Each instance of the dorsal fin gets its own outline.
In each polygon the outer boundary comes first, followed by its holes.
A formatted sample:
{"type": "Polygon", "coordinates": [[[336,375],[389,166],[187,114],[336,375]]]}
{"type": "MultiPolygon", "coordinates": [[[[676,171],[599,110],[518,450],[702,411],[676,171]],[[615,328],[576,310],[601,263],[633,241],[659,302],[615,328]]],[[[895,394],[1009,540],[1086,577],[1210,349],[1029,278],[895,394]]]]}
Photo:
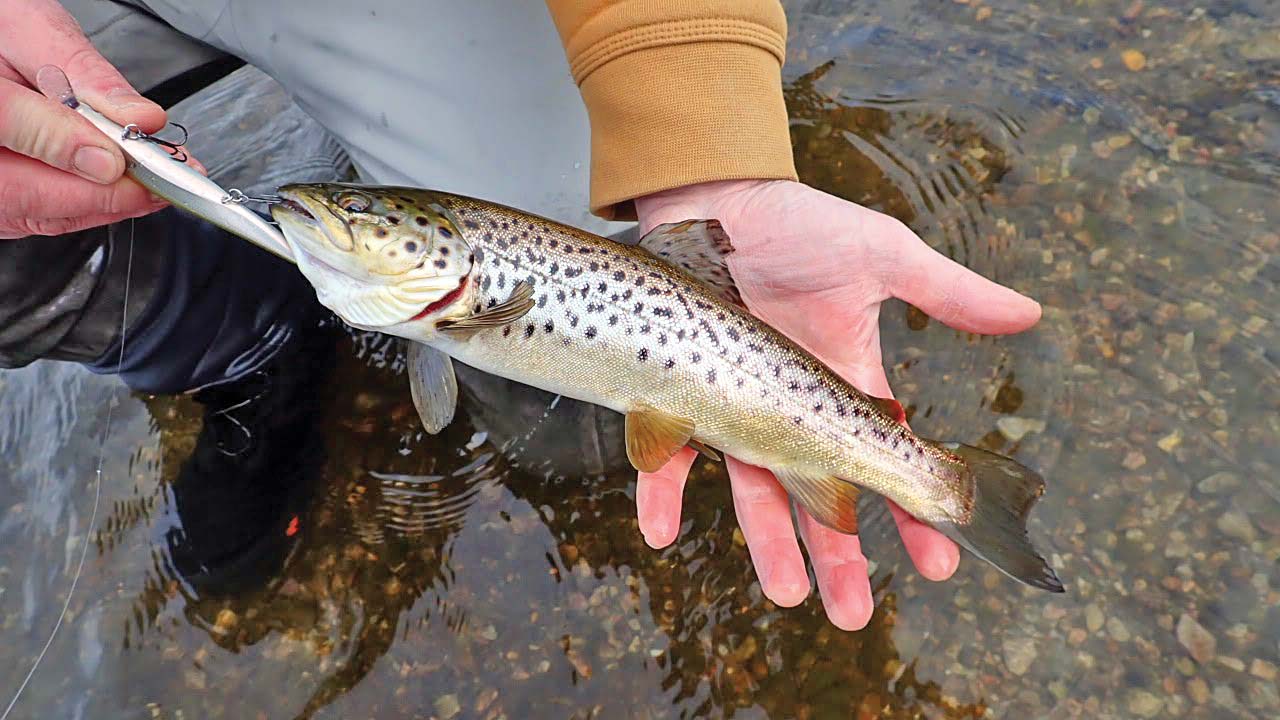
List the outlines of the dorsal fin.
{"type": "Polygon", "coordinates": [[[679,268],[709,287],[724,300],[739,306],[744,305],[724,259],[735,250],[718,219],[706,220],[689,220],[678,223],[670,223],[657,226],[639,240],[638,245],[650,253],[679,268]]]}

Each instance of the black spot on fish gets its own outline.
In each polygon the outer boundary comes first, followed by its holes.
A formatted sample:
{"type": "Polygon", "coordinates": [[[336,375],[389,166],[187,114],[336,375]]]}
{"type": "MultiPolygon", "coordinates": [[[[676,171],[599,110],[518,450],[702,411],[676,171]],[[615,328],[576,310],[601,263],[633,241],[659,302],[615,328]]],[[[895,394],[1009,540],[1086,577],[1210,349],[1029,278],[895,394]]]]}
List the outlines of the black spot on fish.
{"type": "Polygon", "coordinates": [[[439,254],[443,257],[447,257],[450,253],[449,248],[442,246],[439,249],[439,254]]]}
{"type": "Polygon", "coordinates": [[[544,308],[546,304],[547,300],[547,296],[543,295],[538,298],[537,305],[538,308],[544,308]]]}
{"type": "Polygon", "coordinates": [[[737,330],[731,326],[726,329],[726,333],[731,340],[736,341],[740,340],[740,336],[737,330]]]}
{"type": "Polygon", "coordinates": [[[616,271],[613,275],[614,280],[620,282],[625,280],[625,273],[621,271],[616,271]]]}
{"type": "Polygon", "coordinates": [[[716,372],[713,368],[712,370],[708,371],[707,378],[707,382],[710,384],[715,384],[716,380],[716,372]]]}
{"type": "Polygon", "coordinates": [[[509,324],[503,327],[503,337],[509,337],[509,336],[511,332],[511,327],[509,324]]]}
{"type": "Polygon", "coordinates": [[[636,303],[634,307],[634,314],[642,314],[644,307],[643,303],[636,303]]]}
{"type": "Polygon", "coordinates": [[[691,357],[691,362],[695,364],[699,363],[701,359],[700,353],[694,352],[691,357]]]}
{"type": "Polygon", "coordinates": [[[736,387],[741,388],[744,386],[745,382],[746,381],[742,378],[738,378],[736,381],[736,387]]]}
{"type": "Polygon", "coordinates": [[[594,272],[599,270],[599,263],[594,261],[589,264],[590,271],[594,272]]]}
{"type": "Polygon", "coordinates": [[[637,352],[637,357],[639,361],[643,362],[647,360],[649,356],[649,352],[647,348],[642,348],[637,352]]]}
{"type": "Polygon", "coordinates": [[[402,220],[402,216],[396,215],[388,215],[387,218],[388,222],[393,225],[398,225],[402,220]]]}
{"type": "Polygon", "coordinates": [[[659,333],[658,340],[660,345],[667,345],[667,337],[666,333],[659,333]]]}
{"type": "Polygon", "coordinates": [[[686,333],[683,329],[678,329],[676,335],[677,335],[677,339],[683,341],[686,333]]]}
{"type": "Polygon", "coordinates": [[[823,408],[823,404],[821,403],[817,403],[814,407],[814,411],[817,412],[822,412],[823,408]]]}
{"type": "Polygon", "coordinates": [[[618,317],[615,315],[611,315],[608,320],[608,324],[611,326],[615,326],[618,321],[618,317]]]}
{"type": "Polygon", "coordinates": [[[672,317],[672,311],[668,308],[658,307],[653,308],[653,315],[661,317],[672,317]]]}
{"type": "Polygon", "coordinates": [[[664,363],[664,367],[669,370],[675,368],[675,360],[669,357],[664,363]]]}
{"type": "Polygon", "coordinates": [[[554,261],[548,269],[548,273],[552,275],[556,274],[559,270],[559,265],[554,261]]]}
{"type": "Polygon", "coordinates": [[[597,333],[597,329],[593,326],[588,326],[585,331],[585,335],[588,339],[592,339],[596,337],[597,333]]]}
{"type": "Polygon", "coordinates": [[[531,338],[535,331],[535,326],[532,324],[528,324],[526,327],[524,332],[525,338],[531,338]]]}
{"type": "Polygon", "coordinates": [[[794,381],[793,381],[788,384],[788,389],[792,391],[799,391],[799,383],[794,381]]]}
{"type": "Polygon", "coordinates": [[[496,306],[497,302],[496,298],[489,298],[487,302],[487,307],[490,308],[496,306]]]}
{"type": "Polygon", "coordinates": [[[638,276],[635,280],[635,285],[638,287],[643,286],[643,285],[645,281],[643,277],[638,276]]]}
{"type": "Polygon", "coordinates": [[[380,227],[375,230],[375,235],[380,238],[384,238],[388,236],[388,230],[380,227]]]}
{"type": "Polygon", "coordinates": [[[632,292],[629,288],[622,293],[622,300],[629,300],[632,296],[632,292]]]}
{"type": "Polygon", "coordinates": [[[605,282],[600,282],[597,286],[597,290],[599,293],[603,293],[607,291],[607,286],[605,282]]]}
{"type": "Polygon", "coordinates": [[[557,239],[553,238],[549,240],[549,247],[553,249],[557,248],[558,244],[559,244],[557,239]]]}
{"type": "Polygon", "coordinates": [[[566,299],[566,293],[562,290],[557,290],[557,299],[560,303],[564,303],[566,299]]]}
{"type": "Polygon", "coordinates": [[[546,333],[550,333],[554,330],[554,326],[552,320],[547,320],[544,325],[544,330],[546,333]]]}
{"type": "Polygon", "coordinates": [[[482,290],[488,290],[490,286],[491,282],[491,276],[485,275],[482,280],[481,283],[482,290]]]}
{"type": "Polygon", "coordinates": [[[566,277],[572,278],[577,276],[582,273],[582,269],[578,267],[566,267],[564,273],[566,277]]]}
{"type": "Polygon", "coordinates": [[[479,228],[479,225],[473,220],[468,219],[464,221],[464,226],[470,229],[474,230],[479,228]]]}
{"type": "MultiPolygon", "coordinates": [[[[422,227],[425,227],[430,224],[427,218],[422,216],[418,216],[414,219],[416,224],[422,227]]],[[[439,231],[443,237],[447,237],[451,236],[445,228],[440,228],[439,231]]]]}
{"type": "Polygon", "coordinates": [[[449,263],[443,260],[437,260],[433,262],[434,266],[440,269],[445,269],[449,263]]]}

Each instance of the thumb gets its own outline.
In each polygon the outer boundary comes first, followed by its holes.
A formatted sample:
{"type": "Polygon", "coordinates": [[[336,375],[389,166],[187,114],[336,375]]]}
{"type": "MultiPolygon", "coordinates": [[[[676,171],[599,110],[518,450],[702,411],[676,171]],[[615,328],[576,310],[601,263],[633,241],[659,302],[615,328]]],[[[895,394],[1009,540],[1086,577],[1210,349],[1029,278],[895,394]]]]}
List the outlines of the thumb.
{"type": "Polygon", "coordinates": [[[56,65],[64,70],[79,98],[121,125],[136,124],[145,132],[156,132],[165,125],[165,111],[156,104],[142,97],[108,61],[94,48],[72,16],[55,0],[32,0],[22,12],[8,14],[0,27],[0,46],[5,60],[34,88],[37,84],[36,74],[44,65],[56,65]]]}
{"type": "Polygon", "coordinates": [[[937,252],[904,227],[905,236],[900,239],[899,249],[886,269],[883,281],[890,294],[915,306],[934,318],[957,330],[986,334],[1010,334],[1028,329],[1041,319],[1041,307],[1036,301],[1013,290],[987,279],[937,252]]]}

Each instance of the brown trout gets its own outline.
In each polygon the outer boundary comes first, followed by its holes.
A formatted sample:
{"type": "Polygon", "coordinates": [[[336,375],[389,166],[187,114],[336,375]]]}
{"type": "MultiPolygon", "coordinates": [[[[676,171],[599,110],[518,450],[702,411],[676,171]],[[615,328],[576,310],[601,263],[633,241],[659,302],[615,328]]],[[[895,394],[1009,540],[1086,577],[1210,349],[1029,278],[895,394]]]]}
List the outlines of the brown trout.
{"type": "Polygon", "coordinates": [[[322,303],[352,325],[409,339],[413,399],[429,432],[438,432],[453,416],[457,390],[449,357],[481,370],[624,413],[627,456],[639,471],[656,471],[686,444],[715,457],[715,448],[773,472],[792,498],[821,523],[845,533],[857,532],[855,505],[859,486],[880,493],[1017,580],[1048,591],[1063,592],[1061,582],[1027,539],[1025,518],[1045,487],[1039,475],[1008,458],[965,445],[922,439],[904,427],[899,403],[862,394],[807,351],[744,309],[724,260],[733,247],[716,220],[702,220],[659,226],[633,247],[486,201],[421,189],[332,184],[282,186],[272,213],[322,303]]]}

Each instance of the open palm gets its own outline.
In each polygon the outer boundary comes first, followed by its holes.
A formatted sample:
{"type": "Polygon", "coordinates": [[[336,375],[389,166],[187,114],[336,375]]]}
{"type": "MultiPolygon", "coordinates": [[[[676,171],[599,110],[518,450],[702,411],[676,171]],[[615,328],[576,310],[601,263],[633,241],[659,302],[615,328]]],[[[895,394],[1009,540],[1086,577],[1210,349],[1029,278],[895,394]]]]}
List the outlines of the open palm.
{"type": "MultiPolygon", "coordinates": [[[[890,297],[901,298],[955,329],[986,334],[1002,334],[1022,331],[1036,323],[1041,313],[1037,302],[979,276],[931,249],[898,220],[792,181],[722,181],[668,191],[636,200],[642,232],[658,224],[713,217],[723,224],[735,248],[728,265],[748,309],[822,359],[859,389],[873,396],[892,397],[882,363],[878,325],[880,304],[890,297]]],[[[781,606],[800,604],[810,590],[787,495],[770,472],[729,458],[728,465],[736,514],[765,595],[781,606]]],[[[827,529],[798,508],[799,534],[808,549],[828,617],[839,627],[850,630],[864,628],[874,610],[866,564],[858,537],[827,529]]],[[[679,525],[683,486],[696,453],[687,448],[656,473],[641,473],[636,493],[640,528],[650,546],[662,547],[674,541],[679,525]]],[[[947,580],[958,566],[959,550],[951,541],[890,503],[901,537],[917,569],[930,580],[947,580]]]]}

